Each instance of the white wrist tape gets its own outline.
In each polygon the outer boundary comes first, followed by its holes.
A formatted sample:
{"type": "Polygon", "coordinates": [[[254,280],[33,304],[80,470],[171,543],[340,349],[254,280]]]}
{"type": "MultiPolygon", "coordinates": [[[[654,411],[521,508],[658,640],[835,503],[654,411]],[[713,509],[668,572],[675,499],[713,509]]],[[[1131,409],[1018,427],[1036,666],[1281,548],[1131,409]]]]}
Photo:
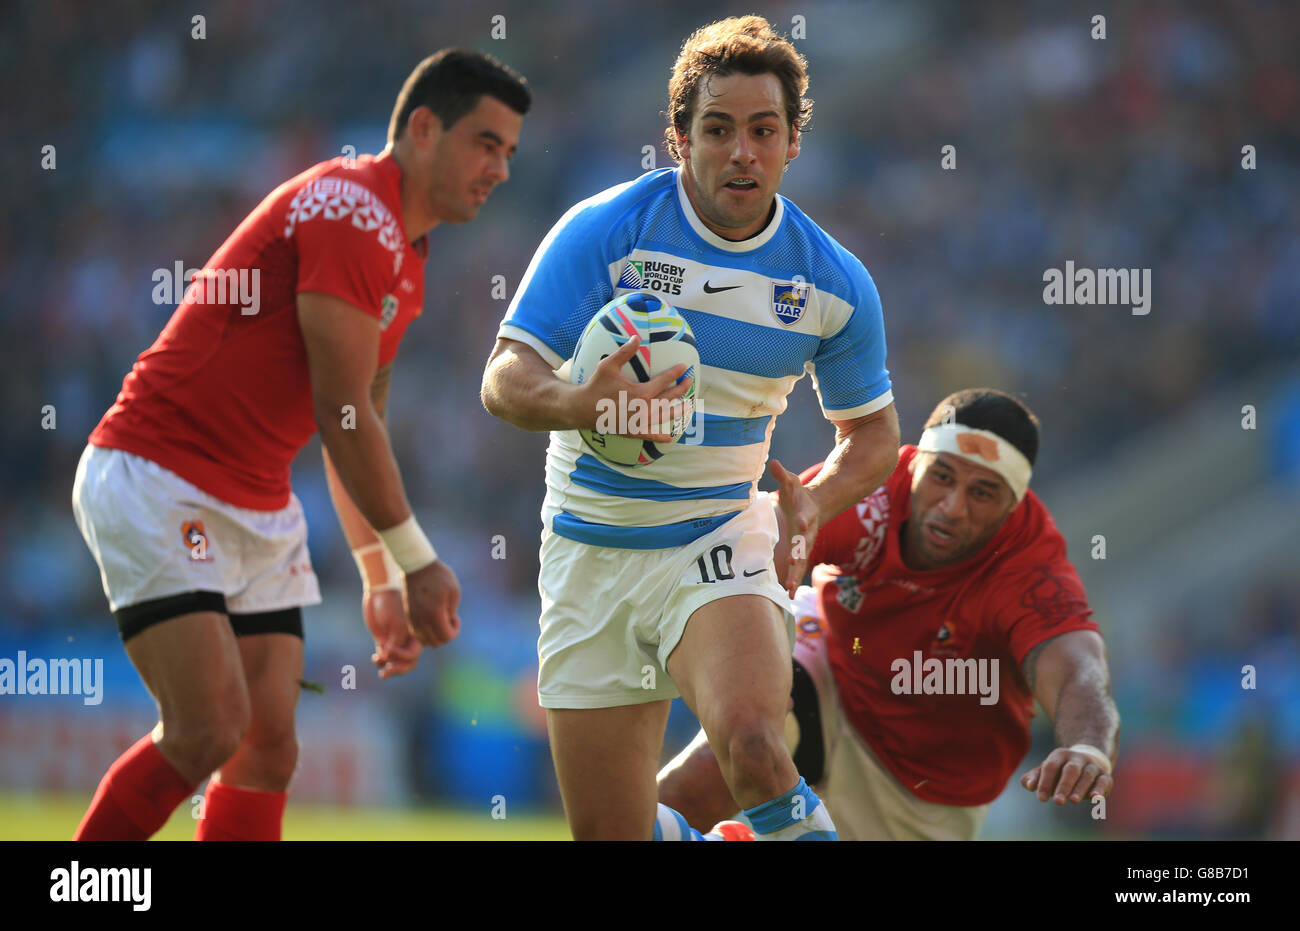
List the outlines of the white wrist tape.
{"type": "Polygon", "coordinates": [[[378,535],[390,554],[404,573],[409,574],[423,569],[437,560],[437,553],[412,514],[402,523],[386,530],[378,531],[378,535]]]}
{"type": "Polygon", "coordinates": [[[1095,761],[1103,770],[1105,774],[1110,775],[1112,771],[1112,765],[1110,760],[1103,751],[1096,747],[1088,744],[1079,743],[1067,748],[1069,752],[1081,753],[1092,757],[1095,761]]]}
{"type": "MultiPolygon", "coordinates": [[[[351,550],[352,554],[358,568],[363,584],[363,592],[402,591],[402,571],[382,543],[377,542],[351,550]],[[381,557],[384,574],[382,579],[372,579],[367,564],[366,557],[377,554],[381,557]]],[[[371,558],[371,565],[375,561],[371,558]]]]}

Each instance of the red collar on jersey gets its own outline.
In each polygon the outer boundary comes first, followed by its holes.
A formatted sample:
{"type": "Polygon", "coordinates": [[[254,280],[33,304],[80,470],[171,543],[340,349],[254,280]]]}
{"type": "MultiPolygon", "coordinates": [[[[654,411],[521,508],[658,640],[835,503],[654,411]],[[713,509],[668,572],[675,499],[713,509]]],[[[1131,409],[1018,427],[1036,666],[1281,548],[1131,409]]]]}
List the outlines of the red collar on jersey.
{"type": "MultiPolygon", "coordinates": [[[[404,226],[404,220],[401,207],[401,185],[402,169],[394,157],[391,149],[386,149],[375,157],[375,164],[381,175],[387,183],[392,193],[399,224],[404,226]]],[[[427,233],[410,244],[421,260],[427,260],[429,248],[427,233]]]]}

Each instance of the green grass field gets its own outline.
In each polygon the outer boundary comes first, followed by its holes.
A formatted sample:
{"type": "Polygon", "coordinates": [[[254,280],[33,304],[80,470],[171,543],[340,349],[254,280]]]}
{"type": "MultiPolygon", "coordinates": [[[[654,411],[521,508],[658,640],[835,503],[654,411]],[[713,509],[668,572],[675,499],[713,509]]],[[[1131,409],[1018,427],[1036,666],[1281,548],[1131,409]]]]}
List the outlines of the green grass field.
{"type": "MultiPolygon", "coordinates": [[[[565,819],[558,815],[509,815],[505,820],[493,820],[486,810],[482,813],[450,809],[422,808],[398,809],[351,809],[296,804],[291,800],[285,815],[283,838],[288,841],[375,840],[402,841],[438,840],[443,841],[546,841],[571,839],[565,819]]],[[[91,795],[32,795],[0,793],[0,841],[37,840],[70,840],[90,800],[91,795]]],[[[154,839],[174,841],[192,840],[195,825],[191,805],[183,805],[154,839]]],[[[1093,832],[1046,830],[1008,836],[981,835],[983,840],[1097,840],[1093,832]]],[[[1107,839],[1135,839],[1108,835],[1107,839]]]]}
{"type": "MultiPolygon", "coordinates": [[[[515,840],[567,840],[571,837],[563,817],[548,815],[509,815],[503,820],[493,820],[486,809],[481,813],[442,809],[351,809],[298,805],[291,800],[286,810],[283,835],[285,840],[381,840],[404,841],[439,840],[515,840]]],[[[0,841],[29,840],[70,840],[90,800],[90,795],[21,795],[0,793],[0,841]]],[[[192,840],[195,824],[189,804],[179,808],[155,839],[162,840],[192,840]]]]}

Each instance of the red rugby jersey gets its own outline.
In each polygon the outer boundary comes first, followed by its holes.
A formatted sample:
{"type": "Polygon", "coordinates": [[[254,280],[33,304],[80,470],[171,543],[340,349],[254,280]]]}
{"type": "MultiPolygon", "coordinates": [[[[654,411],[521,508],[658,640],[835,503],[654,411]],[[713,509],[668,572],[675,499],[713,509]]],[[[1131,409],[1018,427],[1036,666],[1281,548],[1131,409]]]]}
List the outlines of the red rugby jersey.
{"type": "MultiPolygon", "coordinates": [[[[979,554],[956,567],[927,571],[911,571],[901,559],[901,533],[910,511],[911,463],[917,452],[911,445],[901,448],[897,467],[883,487],[833,519],[818,533],[810,560],[826,630],[829,660],[844,712],[885,767],[918,798],[935,803],[970,806],[992,802],[1002,791],[1029,749],[1033,697],[1018,669],[1028,651],[1046,639],[1073,630],[1096,630],[1079,577],[1067,559],[1065,542],[1044,505],[1031,491],[979,554]],[[998,700],[985,705],[966,679],[967,694],[925,694],[924,672],[949,659],[998,660],[998,700]],[[915,694],[896,694],[891,685],[905,685],[915,694]]],[[[819,464],[802,475],[805,484],[821,469],[819,464]]],[[[954,677],[945,689],[964,681],[954,677]]]]}
{"type": "Polygon", "coordinates": [[[154,344],[138,357],[115,402],[88,438],[93,445],[125,450],[156,462],[231,505],[273,511],[289,502],[291,460],[316,431],[307,357],[296,314],[296,294],[306,291],[332,295],[381,320],[379,366],[393,360],[406,327],[422,310],[427,239],[422,237],[415,246],[406,241],[401,211],[400,167],[388,151],[378,157],[338,158],[317,165],[278,187],[242,222],[193,279],[183,300],[154,344]],[[255,284],[258,297],[255,314],[243,298],[255,284]],[[234,285],[242,274],[245,291],[234,285]]]}

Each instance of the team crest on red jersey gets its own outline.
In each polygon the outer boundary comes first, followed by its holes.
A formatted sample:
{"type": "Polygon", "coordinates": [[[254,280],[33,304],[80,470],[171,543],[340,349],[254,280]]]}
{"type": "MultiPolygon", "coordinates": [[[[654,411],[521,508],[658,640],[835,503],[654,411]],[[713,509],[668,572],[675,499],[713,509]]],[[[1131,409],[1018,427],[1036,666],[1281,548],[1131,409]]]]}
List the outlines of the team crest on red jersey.
{"type": "Polygon", "coordinates": [[[836,598],[840,605],[847,611],[853,613],[857,612],[862,603],[864,596],[858,586],[858,578],[851,576],[841,576],[834,579],[837,589],[836,598]]]}
{"type": "Polygon", "coordinates": [[[963,647],[954,640],[959,628],[951,620],[944,620],[935,636],[930,649],[930,655],[937,657],[949,657],[961,655],[963,647]]]}

